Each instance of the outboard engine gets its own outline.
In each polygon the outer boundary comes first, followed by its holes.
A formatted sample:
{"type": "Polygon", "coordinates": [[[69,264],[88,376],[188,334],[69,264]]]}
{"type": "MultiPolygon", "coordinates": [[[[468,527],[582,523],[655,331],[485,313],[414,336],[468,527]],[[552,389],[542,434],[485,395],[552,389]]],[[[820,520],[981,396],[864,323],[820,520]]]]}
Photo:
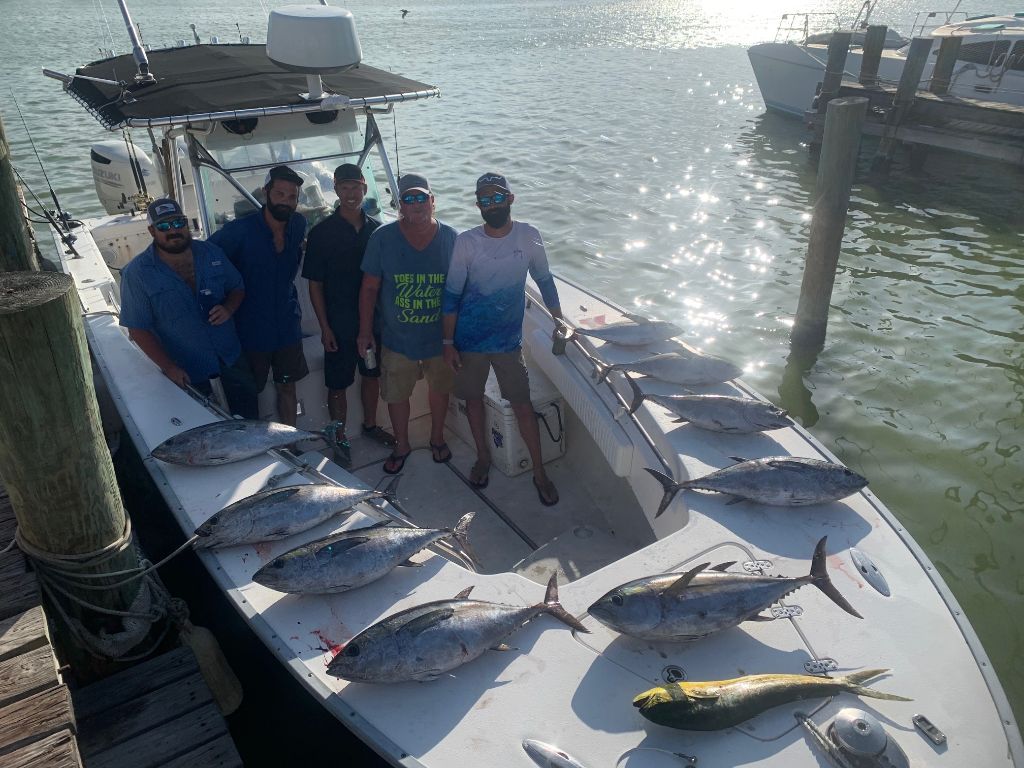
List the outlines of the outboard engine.
{"type": "Polygon", "coordinates": [[[107,214],[124,213],[141,209],[137,199],[144,193],[153,199],[164,196],[161,181],[154,164],[144,150],[133,144],[129,146],[124,140],[108,140],[95,143],[91,148],[91,164],[97,196],[107,214]]]}

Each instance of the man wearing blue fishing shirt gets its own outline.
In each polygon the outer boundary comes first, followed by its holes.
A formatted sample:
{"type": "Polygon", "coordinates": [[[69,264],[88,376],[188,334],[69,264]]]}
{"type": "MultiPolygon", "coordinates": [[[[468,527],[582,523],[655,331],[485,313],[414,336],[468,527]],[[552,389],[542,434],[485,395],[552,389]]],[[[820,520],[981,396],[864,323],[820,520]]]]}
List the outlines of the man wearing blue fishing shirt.
{"type": "Polygon", "coordinates": [[[533,480],[541,503],[550,507],[559,501],[557,490],[546,474],[542,461],[539,429],[530,397],[528,373],[522,351],[522,329],[525,311],[525,287],[527,274],[533,277],[552,316],[561,318],[558,294],[548,264],[543,238],[534,226],[511,219],[511,205],[515,198],[504,175],[486,172],[476,183],[477,205],[485,223],[458,235],[445,286],[443,305],[444,360],[456,373],[455,394],[466,401],[467,415],[477,450],[477,460],[470,472],[470,484],[482,489],[488,485],[491,456],[484,429],[484,391],[492,366],[504,399],[509,400],[533,464],[533,480]]]}
{"type": "Polygon", "coordinates": [[[391,455],[384,463],[384,472],[395,475],[401,471],[411,451],[408,434],[411,393],[420,376],[427,378],[431,421],[430,447],[434,463],[444,463],[452,458],[443,436],[444,422],[454,377],[442,357],[441,332],[441,303],[446,275],[456,237],[455,229],[434,219],[434,198],[427,179],[417,174],[406,174],[399,179],[399,221],[380,226],[369,239],[362,265],[363,277],[359,299],[360,325],[357,348],[362,356],[375,345],[373,334],[374,309],[379,313],[382,343],[379,357],[381,369],[381,396],[387,404],[396,442],[391,455]]]}
{"type": "Polygon", "coordinates": [[[246,296],[236,315],[238,335],[258,392],[262,390],[272,370],[276,389],[278,420],[294,427],[297,416],[297,400],[295,383],[307,375],[308,367],[302,349],[301,313],[294,281],[300,266],[306,226],[305,218],[296,212],[299,192],[303,179],[288,166],[281,165],[271,169],[265,179],[264,190],[267,201],[261,210],[230,222],[211,236],[210,241],[221,247],[241,274],[246,286],[246,296]]]}
{"type": "Polygon", "coordinates": [[[220,377],[230,411],[247,418],[257,418],[256,393],[236,333],[232,317],[242,302],[245,294],[242,278],[220,248],[207,242],[192,239],[188,221],[177,201],[159,198],[148,207],[149,230],[154,242],[122,269],[120,324],[128,329],[130,337],[167,377],[180,387],[192,386],[205,394],[211,394],[210,379],[220,377]]]}

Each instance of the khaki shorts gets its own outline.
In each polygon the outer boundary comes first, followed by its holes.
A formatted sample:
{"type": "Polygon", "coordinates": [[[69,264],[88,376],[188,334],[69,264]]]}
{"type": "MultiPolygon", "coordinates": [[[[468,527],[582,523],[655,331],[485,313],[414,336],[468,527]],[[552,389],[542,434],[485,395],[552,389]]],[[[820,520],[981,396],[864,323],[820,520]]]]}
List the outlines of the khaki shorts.
{"type": "Polygon", "coordinates": [[[516,350],[504,353],[486,353],[460,352],[462,366],[455,379],[455,395],[461,399],[483,399],[490,368],[493,367],[503,398],[513,404],[530,403],[529,377],[521,347],[516,350]]]}
{"type": "Polygon", "coordinates": [[[454,385],[454,374],[451,369],[444,361],[442,355],[419,361],[413,360],[384,346],[381,350],[381,398],[387,403],[396,403],[408,400],[411,396],[417,380],[425,377],[431,392],[443,394],[450,394],[454,385]]]}

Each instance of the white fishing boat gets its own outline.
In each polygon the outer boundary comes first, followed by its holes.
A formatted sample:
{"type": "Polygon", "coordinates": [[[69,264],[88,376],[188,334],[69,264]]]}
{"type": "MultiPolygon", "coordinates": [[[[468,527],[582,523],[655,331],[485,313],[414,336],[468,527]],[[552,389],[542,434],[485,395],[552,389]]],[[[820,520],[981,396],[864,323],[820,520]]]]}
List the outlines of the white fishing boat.
{"type": "MultiPolygon", "coordinates": [[[[915,22],[913,36],[925,36],[926,30],[934,42],[919,86],[926,89],[933,73],[940,42],[945,38],[956,37],[963,38],[950,83],[948,94],[965,98],[1024,106],[1024,14],[1009,16],[984,15],[965,19],[953,19],[954,13],[934,12],[923,16],[927,18],[945,17],[947,22],[931,29],[915,22]]],[[[748,56],[766,107],[771,110],[802,117],[810,108],[824,75],[830,33],[802,35],[796,40],[777,39],[773,42],[757,44],[748,49],[748,56]]],[[[890,32],[878,66],[878,79],[884,83],[895,84],[899,82],[909,49],[909,41],[890,32]]],[[[856,80],[861,70],[863,31],[859,30],[851,44],[844,68],[846,78],[856,80]]]]}
{"type": "MultiPolygon", "coordinates": [[[[413,400],[413,450],[393,503],[359,505],[357,513],[275,542],[199,550],[201,561],[251,628],[307,692],[388,761],[400,766],[526,766],[532,764],[603,766],[821,766],[829,754],[874,753],[872,765],[957,766],[1024,766],[1024,748],[1008,702],[967,618],[927,557],[892,513],[868,489],[832,503],[786,508],[690,490],[680,491],[660,515],[664,492],[647,468],[686,481],[746,459],[790,455],[838,464],[837,458],[797,424],[757,435],[723,434],[680,423],[659,404],[647,400],[626,416],[634,395],[624,370],[598,381],[595,362],[616,363],[685,348],[675,339],[627,348],[581,335],[566,342],[530,284],[523,338],[548,470],[562,497],[556,507],[541,507],[509,406],[493,393],[486,404],[496,466],[485,491],[472,487],[465,478],[474,457],[459,402],[453,400],[447,437],[455,458],[443,466],[430,460],[425,392],[413,400]],[[550,616],[540,615],[505,639],[511,649],[493,650],[429,682],[353,683],[328,674],[328,664],[355,634],[398,611],[473,589],[473,598],[522,607],[539,603],[552,573],[558,576],[560,602],[590,633],[576,632],[550,616]],[[766,608],[761,617],[691,644],[642,640],[615,633],[586,611],[609,590],[640,577],[686,572],[701,564],[729,563],[728,572],[805,577],[817,542],[827,536],[827,569],[836,588],[864,618],[847,615],[820,591],[806,587],[766,608]],[[393,518],[423,527],[452,526],[465,512],[477,512],[468,534],[481,567],[474,573],[451,547],[434,548],[368,586],[332,596],[284,594],[254,583],[253,574],[275,556],[330,533],[393,518]],[[756,674],[840,675],[871,668],[892,669],[873,689],[912,698],[911,702],[838,695],[782,704],[726,730],[701,732],[657,726],[642,717],[632,699],[647,689],[680,681],[715,681],[756,674]]],[[[137,44],[135,54],[94,62],[68,75],[50,73],[108,129],[148,132],[156,159],[152,167],[131,144],[120,161],[106,144],[93,148],[98,188],[133,178],[132,186],[110,196],[111,215],[53,226],[61,269],[74,276],[96,367],[131,441],[143,457],[176,433],[221,419],[219,413],[169,381],[119,327],[117,269],[149,242],[139,193],[172,195],[183,203],[198,238],[258,204],[252,194],[267,168],[285,161],[306,178],[300,210],[313,217],[326,211],[330,169],[348,160],[378,174],[369,194],[379,200],[397,187],[375,120],[399,102],[436,96],[439,89],[363,65],[309,79],[270,60],[263,45],[200,45],[145,52],[137,44]]],[[[186,536],[225,506],[274,484],[333,480],[373,487],[380,483],[386,449],[355,438],[352,469],[342,469],[314,449],[302,455],[307,468],[280,452],[215,467],[188,467],[148,458],[145,464],[186,536]]],[[[319,331],[307,306],[305,351],[313,373],[299,383],[300,427],[317,431],[327,422],[319,331]]],[[[631,319],[627,311],[567,280],[557,279],[562,306],[570,326],[591,330],[631,319]]],[[[312,6],[275,11],[296,26],[333,24],[346,15],[312,6]]],[[[761,397],[739,381],[692,387],[695,392],[761,397]]],[[[680,386],[638,377],[645,393],[674,394],[680,386]]],[[[348,405],[353,424],[361,415],[357,396],[348,405]]],[[[286,44],[273,58],[287,63],[293,52],[286,44]]],[[[272,414],[272,395],[265,391],[261,412],[272,414]]]]}

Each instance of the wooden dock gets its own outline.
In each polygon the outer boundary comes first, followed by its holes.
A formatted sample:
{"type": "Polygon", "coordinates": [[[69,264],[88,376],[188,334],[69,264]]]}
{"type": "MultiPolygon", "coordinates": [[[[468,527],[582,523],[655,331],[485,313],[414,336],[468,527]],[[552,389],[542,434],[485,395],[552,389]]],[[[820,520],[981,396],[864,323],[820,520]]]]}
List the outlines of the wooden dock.
{"type": "MultiPolygon", "coordinates": [[[[19,549],[0,555],[0,768],[167,768],[233,768],[243,764],[191,650],[183,646],[72,692],[62,681],[50,639],[37,582],[19,549]]],[[[9,499],[0,484],[0,547],[13,539],[16,523],[9,499]]]]}

